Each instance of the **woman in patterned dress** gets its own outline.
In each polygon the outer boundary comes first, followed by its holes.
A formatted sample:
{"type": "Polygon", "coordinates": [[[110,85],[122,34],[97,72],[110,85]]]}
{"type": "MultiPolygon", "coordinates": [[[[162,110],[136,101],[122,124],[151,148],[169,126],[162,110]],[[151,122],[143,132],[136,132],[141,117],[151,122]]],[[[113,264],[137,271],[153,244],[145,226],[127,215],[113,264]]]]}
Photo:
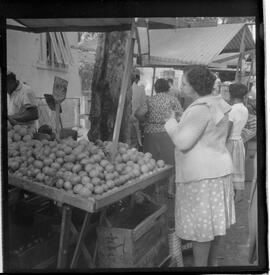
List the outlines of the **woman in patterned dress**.
{"type": "MultiPolygon", "coordinates": [[[[140,120],[144,120],[144,132],[143,149],[144,153],[150,152],[155,160],[164,160],[166,164],[169,164],[174,166],[175,162],[174,155],[174,145],[169,136],[165,130],[164,126],[166,118],[172,109],[180,116],[183,112],[180,103],[176,97],[168,93],[170,87],[168,83],[165,79],[161,78],[154,83],[156,95],[149,97],[145,103],[135,113],[140,120]]],[[[169,186],[169,195],[174,195],[174,186],[169,186]]],[[[174,182],[170,184],[174,185],[174,182]]]]}
{"type": "Polygon", "coordinates": [[[165,125],[165,129],[170,136],[175,146],[176,176],[175,228],[177,236],[183,239],[192,241],[195,266],[217,265],[217,250],[222,236],[226,235],[226,231],[235,221],[235,212],[233,196],[232,174],[233,170],[232,161],[229,153],[226,147],[226,139],[229,125],[228,114],[231,109],[230,105],[225,102],[220,95],[211,95],[216,76],[206,67],[202,66],[196,66],[185,72],[182,81],[183,92],[187,95],[193,98],[193,102],[184,112],[179,123],[174,117],[173,110],[170,117],[165,125]]]}
{"type": "Polygon", "coordinates": [[[170,87],[168,83],[165,79],[160,78],[154,84],[156,95],[149,97],[145,103],[140,109],[140,117],[145,116],[144,136],[144,140],[143,145],[144,152],[150,152],[155,160],[163,159],[165,163],[174,165],[174,146],[170,138],[166,132],[164,127],[165,119],[172,108],[181,115],[182,113],[182,109],[180,104],[176,97],[173,96],[168,93],[170,87]]]}

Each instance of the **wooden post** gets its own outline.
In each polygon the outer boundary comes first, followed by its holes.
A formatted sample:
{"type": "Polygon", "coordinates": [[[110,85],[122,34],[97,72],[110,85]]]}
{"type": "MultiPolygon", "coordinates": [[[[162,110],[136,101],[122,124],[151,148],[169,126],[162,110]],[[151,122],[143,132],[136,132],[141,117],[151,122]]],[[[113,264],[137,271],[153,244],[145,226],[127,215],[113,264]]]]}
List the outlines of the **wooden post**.
{"type": "Polygon", "coordinates": [[[242,61],[244,56],[245,50],[245,42],[246,30],[247,26],[244,26],[244,28],[241,40],[240,49],[240,53],[239,57],[238,62],[236,73],[235,80],[241,82],[242,80],[242,61]]]}
{"type": "Polygon", "coordinates": [[[62,218],[60,236],[60,241],[58,255],[57,268],[65,268],[66,266],[67,257],[69,242],[70,228],[71,220],[72,210],[71,206],[64,204],[62,210],[62,218]]]}
{"type": "Polygon", "coordinates": [[[56,123],[56,134],[59,139],[61,126],[60,117],[60,105],[59,103],[55,103],[55,107],[56,123]]]}
{"type": "Polygon", "coordinates": [[[127,52],[125,63],[125,67],[122,82],[120,94],[119,99],[118,108],[117,112],[115,125],[113,135],[113,141],[112,156],[113,160],[116,154],[116,150],[119,137],[122,119],[125,101],[128,85],[128,84],[130,77],[131,68],[133,60],[133,55],[135,40],[135,19],[133,19],[131,29],[126,48],[126,54],[127,52]]]}
{"type": "MultiPolygon", "coordinates": [[[[91,214],[88,211],[85,215],[84,221],[81,229],[75,250],[74,255],[73,255],[70,267],[73,268],[75,268],[77,265],[78,259],[80,255],[81,250],[84,243],[84,241],[87,229],[90,219],[91,214]]],[[[91,260],[90,258],[89,260],[91,260]]]]}
{"type": "Polygon", "coordinates": [[[154,85],[155,81],[156,69],[156,67],[154,67],[153,70],[152,86],[151,92],[151,96],[153,96],[154,85]]]}

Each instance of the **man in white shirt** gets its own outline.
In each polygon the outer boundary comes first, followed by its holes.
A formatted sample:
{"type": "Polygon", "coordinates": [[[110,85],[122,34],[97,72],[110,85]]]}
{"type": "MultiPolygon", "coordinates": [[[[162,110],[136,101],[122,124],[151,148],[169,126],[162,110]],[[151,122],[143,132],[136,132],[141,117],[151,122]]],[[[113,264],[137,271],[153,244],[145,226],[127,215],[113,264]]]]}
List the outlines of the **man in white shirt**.
{"type": "Polygon", "coordinates": [[[38,111],[35,94],[34,93],[30,86],[27,85],[18,80],[17,79],[15,74],[9,71],[7,73],[7,82],[8,104],[8,121],[13,125],[18,124],[33,125],[38,118],[38,111]]]}

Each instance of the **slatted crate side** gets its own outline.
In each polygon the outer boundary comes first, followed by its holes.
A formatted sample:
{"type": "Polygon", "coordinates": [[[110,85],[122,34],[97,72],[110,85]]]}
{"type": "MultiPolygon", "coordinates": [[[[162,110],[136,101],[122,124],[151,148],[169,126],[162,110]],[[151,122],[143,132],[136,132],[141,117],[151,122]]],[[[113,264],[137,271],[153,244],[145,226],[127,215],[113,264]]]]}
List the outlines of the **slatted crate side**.
{"type": "Polygon", "coordinates": [[[125,267],[133,267],[133,260],[132,249],[133,245],[132,240],[132,230],[125,229],[119,228],[111,228],[99,226],[97,231],[98,249],[98,257],[99,267],[105,268],[108,267],[118,268],[125,267]]]}
{"type": "Polygon", "coordinates": [[[162,238],[158,240],[154,246],[137,262],[135,266],[139,268],[152,267],[160,267],[161,263],[169,256],[169,251],[168,240],[167,236],[163,236],[162,238]]]}
{"type": "MultiPolygon", "coordinates": [[[[160,206],[152,205],[150,207],[149,202],[143,207],[149,207],[143,211],[139,211],[137,206],[135,206],[132,213],[127,209],[118,215],[122,215],[116,219],[111,219],[111,227],[101,226],[97,228],[98,242],[98,250],[99,267],[114,267],[118,268],[123,267],[135,267],[138,262],[140,262],[152,249],[153,256],[151,253],[152,261],[159,261],[159,265],[164,260],[153,249],[161,239],[166,238],[167,241],[167,217],[165,213],[167,209],[165,205],[160,206]],[[142,215],[140,219],[137,215],[142,215]],[[127,212],[130,215],[127,217],[127,212]],[[159,259],[154,258],[159,256],[159,259]]],[[[166,251],[166,256],[168,256],[168,247],[166,251]]]]}
{"type": "Polygon", "coordinates": [[[133,252],[134,264],[138,263],[152,248],[156,246],[157,242],[165,236],[167,240],[167,227],[166,218],[165,214],[163,214],[157,218],[150,228],[146,230],[142,236],[140,236],[140,238],[133,242],[133,252]]]}

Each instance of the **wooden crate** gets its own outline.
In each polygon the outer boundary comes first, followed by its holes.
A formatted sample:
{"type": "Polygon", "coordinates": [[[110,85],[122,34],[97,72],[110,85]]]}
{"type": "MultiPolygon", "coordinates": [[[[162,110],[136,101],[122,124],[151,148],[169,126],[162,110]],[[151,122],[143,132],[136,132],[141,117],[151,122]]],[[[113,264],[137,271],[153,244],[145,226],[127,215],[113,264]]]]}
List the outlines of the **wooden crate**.
{"type": "Polygon", "coordinates": [[[16,249],[17,250],[10,251],[9,264],[9,269],[16,269],[14,270],[23,269],[30,269],[34,268],[39,265],[45,268],[51,264],[51,261],[47,261],[52,258],[56,259],[59,240],[57,236],[53,236],[46,238],[38,238],[34,239],[30,242],[21,247],[16,249]]]}
{"type": "Polygon", "coordinates": [[[109,223],[111,223],[111,227],[102,225],[97,228],[98,262],[98,266],[104,268],[108,267],[112,268],[131,267],[158,267],[161,262],[169,255],[168,241],[167,220],[166,212],[167,208],[166,205],[156,205],[146,200],[143,204],[137,204],[109,218],[109,223]]]}

